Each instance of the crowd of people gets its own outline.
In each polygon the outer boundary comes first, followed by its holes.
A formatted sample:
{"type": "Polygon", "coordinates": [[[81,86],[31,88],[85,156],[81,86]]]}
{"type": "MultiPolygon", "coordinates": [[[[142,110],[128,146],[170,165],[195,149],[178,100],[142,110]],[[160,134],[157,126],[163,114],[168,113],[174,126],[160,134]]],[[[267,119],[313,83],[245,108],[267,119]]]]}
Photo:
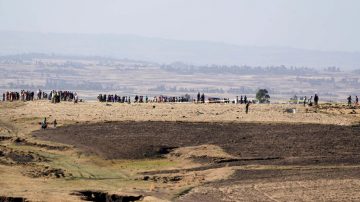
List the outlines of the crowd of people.
{"type": "Polygon", "coordinates": [[[249,101],[246,95],[244,96],[241,95],[239,100],[239,96],[236,96],[236,103],[241,104],[247,104],[249,101]]]}
{"type": "MultiPolygon", "coordinates": [[[[216,101],[220,100],[224,103],[245,104],[252,104],[256,103],[256,100],[251,100],[245,95],[236,96],[236,98],[232,101],[228,98],[224,98],[224,99],[208,97],[208,101],[206,101],[204,93],[199,92],[194,100],[189,95],[181,96],[156,96],[149,98],[148,96],[136,95],[133,98],[133,103],[171,103],[184,102],[203,103],[207,102],[212,103],[222,103],[216,101]]],[[[116,94],[115,95],[111,94],[100,94],[97,98],[99,102],[105,102],[132,103],[131,96],[120,96],[116,94]]],[[[306,95],[301,102],[304,106],[308,105],[309,106],[319,106],[319,96],[317,93],[313,96],[307,97],[306,95]]],[[[348,105],[351,106],[353,102],[354,106],[359,106],[359,101],[358,96],[355,96],[355,102],[352,101],[352,96],[347,97],[348,105]]]]}
{"type": "Polygon", "coordinates": [[[310,106],[314,106],[312,105],[318,106],[319,101],[319,97],[318,94],[313,95],[315,96],[310,96],[309,100],[306,95],[304,98],[303,103],[304,106],[308,105],[310,106]],[[314,99],[314,103],[313,101],[314,99]]]}
{"type": "MultiPolygon", "coordinates": [[[[203,103],[207,102],[205,99],[205,94],[198,92],[195,99],[191,99],[190,95],[178,96],[163,96],[163,95],[151,97],[140,95],[135,95],[132,100],[132,96],[122,96],[115,94],[100,94],[97,98],[99,102],[128,103],[175,103],[184,102],[203,103]]],[[[54,103],[59,103],[62,101],[72,101],[76,103],[80,101],[76,92],[68,91],[58,91],[52,90],[49,94],[39,89],[36,92],[27,90],[21,90],[20,92],[12,91],[8,91],[2,94],[2,101],[23,101],[44,100],[48,100],[54,103]]],[[[312,105],[318,106],[319,102],[319,97],[317,93],[313,96],[308,97],[306,96],[304,97],[302,102],[304,106],[314,106],[312,105]]],[[[245,94],[240,96],[236,96],[236,99],[231,103],[239,104],[246,104],[255,103],[254,100],[249,100],[245,94]]],[[[353,100],[353,98],[350,94],[347,98],[347,102],[348,106],[359,106],[359,99],[357,95],[353,100]]],[[[226,99],[222,100],[226,103],[230,103],[230,99],[226,99]]],[[[208,97],[210,103],[212,98],[208,97]]]]}
{"type": "MultiPolygon", "coordinates": [[[[155,96],[151,98],[147,96],[139,95],[135,95],[134,99],[133,100],[134,103],[153,103],[178,102],[190,102],[190,96],[155,96]]],[[[97,98],[99,102],[111,102],[116,103],[114,102],[121,103],[131,103],[131,96],[120,96],[116,94],[115,95],[111,94],[99,94],[97,98]]]]}
{"type": "Polygon", "coordinates": [[[130,96],[120,96],[116,94],[114,95],[110,94],[106,95],[108,94],[99,94],[97,98],[99,102],[109,102],[126,103],[131,103],[131,99],[130,96]]]}
{"type": "Polygon", "coordinates": [[[5,101],[20,101],[18,100],[25,101],[30,101],[34,100],[34,95],[36,94],[32,91],[28,91],[22,90],[19,92],[13,92],[9,91],[5,93],[3,93],[3,97],[2,100],[5,101]]]}
{"type": "Polygon", "coordinates": [[[191,100],[190,96],[186,95],[187,96],[154,96],[152,100],[149,101],[151,102],[160,103],[164,103],[171,102],[169,103],[184,102],[191,102],[191,100]]]}
{"type": "Polygon", "coordinates": [[[58,103],[61,101],[74,101],[76,104],[79,100],[78,96],[76,92],[66,91],[58,91],[52,90],[49,94],[39,89],[36,93],[33,91],[26,90],[22,90],[19,92],[14,91],[10,91],[3,93],[2,98],[2,102],[9,101],[26,101],[43,100],[49,100],[53,103],[58,103]]]}
{"type": "Polygon", "coordinates": [[[79,100],[78,96],[76,92],[66,91],[58,91],[52,90],[50,93],[49,98],[47,99],[51,100],[52,103],[60,103],[62,101],[74,101],[74,103],[77,103],[79,100]]]}
{"type": "Polygon", "coordinates": [[[47,99],[48,98],[48,94],[43,91],[40,89],[39,89],[36,94],[37,95],[37,99],[39,100],[43,99],[47,99]]]}

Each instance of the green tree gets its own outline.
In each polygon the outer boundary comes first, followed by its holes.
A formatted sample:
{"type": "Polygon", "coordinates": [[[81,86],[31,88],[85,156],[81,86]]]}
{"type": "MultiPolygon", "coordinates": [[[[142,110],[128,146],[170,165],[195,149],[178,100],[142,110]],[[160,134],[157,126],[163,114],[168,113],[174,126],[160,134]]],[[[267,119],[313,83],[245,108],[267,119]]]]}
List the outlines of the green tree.
{"type": "Polygon", "coordinates": [[[265,89],[259,89],[256,94],[256,98],[259,102],[260,103],[270,103],[270,96],[267,90],[265,89]]]}

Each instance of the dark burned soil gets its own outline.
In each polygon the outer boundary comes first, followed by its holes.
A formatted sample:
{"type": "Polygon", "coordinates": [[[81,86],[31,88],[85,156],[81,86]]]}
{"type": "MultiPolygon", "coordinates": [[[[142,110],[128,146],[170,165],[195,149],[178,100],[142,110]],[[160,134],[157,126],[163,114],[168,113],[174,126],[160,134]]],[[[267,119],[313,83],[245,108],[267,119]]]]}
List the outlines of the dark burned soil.
{"type": "Polygon", "coordinates": [[[25,202],[29,201],[25,199],[26,198],[18,197],[10,197],[0,196],[0,202],[25,202]]]}
{"type": "Polygon", "coordinates": [[[86,152],[100,155],[108,159],[129,159],[158,158],[175,148],[208,144],[218,145],[230,154],[240,159],[239,161],[269,159],[272,163],[291,164],[315,164],[323,163],[356,164],[360,162],[360,127],[308,124],[275,124],[241,123],[165,122],[108,122],[93,124],[82,124],[66,126],[51,130],[34,131],[33,136],[43,139],[73,145],[86,152]]]}
{"type": "Polygon", "coordinates": [[[234,158],[214,159],[207,157],[196,157],[194,160],[207,162],[201,166],[185,169],[159,170],[140,173],[146,176],[142,179],[163,182],[163,178],[155,176],[180,176],[175,179],[181,181],[181,174],[186,173],[231,166],[236,169],[230,178],[205,183],[190,190],[175,199],[179,201],[270,201],[274,199],[280,199],[277,201],[292,201],[300,199],[311,201],[349,201],[346,199],[360,200],[360,195],[350,193],[358,193],[358,185],[360,173],[359,165],[360,161],[360,128],[356,126],[347,126],[308,124],[241,123],[169,122],[109,122],[105,123],[69,125],[52,130],[45,130],[34,132],[33,135],[38,138],[73,145],[84,152],[100,155],[108,159],[129,159],[160,158],[175,148],[208,144],[219,146],[234,158]],[[260,169],[251,169],[252,165],[260,169]]]}
{"type": "Polygon", "coordinates": [[[109,194],[104,192],[98,191],[91,191],[85,190],[87,191],[79,191],[72,194],[75,195],[80,196],[82,200],[86,201],[105,202],[128,202],[139,201],[143,199],[143,196],[122,196],[114,194],[109,194]]]}

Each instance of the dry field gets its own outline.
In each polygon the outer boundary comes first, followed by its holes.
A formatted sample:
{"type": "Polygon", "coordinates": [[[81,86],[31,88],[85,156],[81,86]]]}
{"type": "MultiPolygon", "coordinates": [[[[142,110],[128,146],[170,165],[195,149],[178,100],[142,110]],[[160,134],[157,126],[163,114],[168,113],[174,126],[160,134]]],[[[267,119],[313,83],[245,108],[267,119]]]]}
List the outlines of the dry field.
{"type": "Polygon", "coordinates": [[[48,58],[39,58],[35,57],[28,59],[20,58],[13,63],[6,60],[0,62],[0,68],[2,72],[0,76],[0,92],[5,92],[9,90],[20,91],[20,90],[41,89],[48,92],[54,89],[59,89],[76,91],[86,100],[95,100],[99,92],[107,94],[116,94],[124,96],[146,95],[150,97],[162,95],[173,96],[180,96],[189,94],[193,96],[202,91],[207,96],[235,99],[237,95],[247,95],[251,100],[259,87],[269,89],[272,102],[287,101],[295,95],[309,97],[318,92],[322,101],[338,101],[345,102],[348,95],[356,96],[360,85],[358,75],[348,71],[336,72],[329,72],[320,70],[316,73],[299,73],[285,74],[271,73],[267,74],[245,73],[231,73],[226,71],[210,72],[186,72],[168,71],[157,64],[135,61],[118,60],[106,61],[96,59],[48,58]]]}
{"type": "Polygon", "coordinates": [[[317,201],[360,201],[360,148],[360,108],[351,108],[338,104],[323,104],[318,108],[304,107],[300,105],[250,105],[250,114],[245,114],[243,105],[223,104],[112,104],[89,102],[76,104],[70,103],[51,104],[45,101],[0,103],[0,196],[25,198],[30,201],[79,201],[84,200],[103,201],[107,199],[122,201],[142,200],[147,201],[317,201]],[[40,130],[39,122],[46,116],[50,123],[56,118],[59,126],[55,129],[50,125],[48,130],[40,130]],[[295,108],[297,113],[284,113],[287,108],[295,108]]]}

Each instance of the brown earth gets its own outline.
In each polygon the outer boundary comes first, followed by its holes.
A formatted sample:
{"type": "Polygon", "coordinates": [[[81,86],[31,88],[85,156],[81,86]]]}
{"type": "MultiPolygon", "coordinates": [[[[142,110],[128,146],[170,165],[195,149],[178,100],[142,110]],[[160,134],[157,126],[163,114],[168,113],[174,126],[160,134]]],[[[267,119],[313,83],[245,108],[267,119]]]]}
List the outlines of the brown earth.
{"type": "MultiPolygon", "coordinates": [[[[360,169],[359,165],[360,159],[359,151],[360,139],[358,126],[344,126],[313,124],[238,123],[170,122],[109,122],[105,123],[70,125],[51,130],[33,132],[34,137],[73,145],[86,153],[97,154],[109,159],[136,159],[181,156],[176,151],[189,147],[188,154],[191,150],[200,151],[198,155],[192,153],[192,159],[202,163],[201,166],[187,169],[158,170],[142,173],[145,181],[154,181],[164,183],[176,183],[187,177],[185,173],[195,173],[201,177],[199,173],[214,169],[225,168],[231,168],[235,172],[228,178],[219,178],[215,180],[206,182],[201,185],[185,191],[173,200],[186,201],[284,201],[301,199],[308,200],[326,200],[349,199],[356,200],[360,199],[360,194],[351,194],[356,193],[360,184],[360,169]],[[221,155],[211,154],[214,149],[211,145],[220,146],[227,154],[221,155]],[[210,153],[203,152],[201,145],[208,145],[210,153]],[[335,195],[323,195],[334,191],[335,195]],[[345,187],[343,183],[348,183],[345,187]]],[[[221,171],[216,175],[222,175],[221,171]]]]}
{"type": "Polygon", "coordinates": [[[360,121],[360,108],[347,107],[342,104],[322,104],[318,107],[306,107],[286,104],[252,105],[249,114],[245,114],[243,105],[221,104],[123,104],[110,104],[91,102],[78,104],[68,103],[52,104],[45,101],[0,103],[0,196],[7,198],[23,197],[31,201],[80,201],[84,196],[70,194],[82,190],[90,190],[89,193],[107,197],[112,195],[121,196],[144,196],[144,201],[297,201],[360,201],[360,178],[358,125],[360,121]],[[56,119],[59,127],[54,129],[50,123],[48,130],[39,132],[39,122],[47,116],[49,123],[56,119]],[[296,109],[296,113],[285,113],[289,109],[296,109]]]}
{"type": "MultiPolygon", "coordinates": [[[[175,148],[202,145],[217,145],[234,157],[233,161],[260,160],[268,159],[275,163],[300,164],[338,163],[355,164],[360,163],[360,138],[359,134],[360,128],[356,126],[345,126],[310,124],[264,124],[242,123],[205,123],[183,122],[106,122],[108,123],[86,124],[70,125],[51,130],[35,131],[32,136],[43,139],[73,145],[86,152],[98,154],[109,159],[136,159],[160,157],[175,148]]],[[[222,162],[229,162],[229,159],[222,162]]]]}

